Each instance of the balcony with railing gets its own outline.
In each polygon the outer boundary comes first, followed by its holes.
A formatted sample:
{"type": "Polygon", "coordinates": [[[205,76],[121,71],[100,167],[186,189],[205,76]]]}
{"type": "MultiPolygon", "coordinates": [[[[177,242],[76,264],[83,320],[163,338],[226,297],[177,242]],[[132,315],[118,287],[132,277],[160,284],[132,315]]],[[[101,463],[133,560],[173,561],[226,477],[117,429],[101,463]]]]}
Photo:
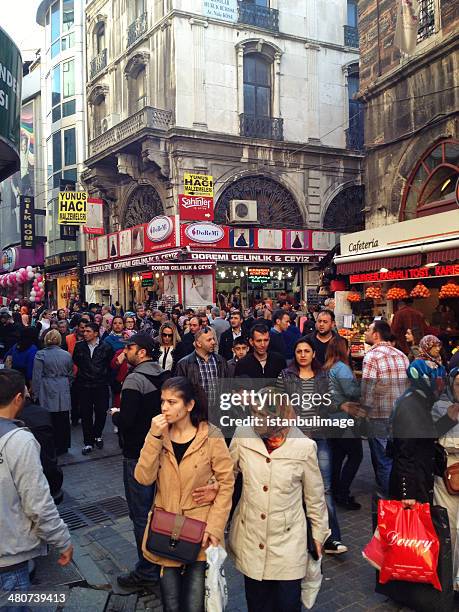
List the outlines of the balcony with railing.
{"type": "Polygon", "coordinates": [[[90,79],[92,79],[107,66],[107,49],[105,48],[95,57],[91,60],[90,65],[90,79]]]}
{"type": "Polygon", "coordinates": [[[172,112],[147,106],[135,114],[102,133],[89,142],[89,156],[92,157],[106,151],[109,152],[113,149],[120,150],[136,139],[143,138],[146,132],[150,130],[159,131],[166,131],[170,126],[172,119],[172,112]]]}
{"type": "Polygon", "coordinates": [[[249,25],[276,32],[279,32],[279,11],[276,9],[257,5],[253,3],[242,0],[238,1],[238,11],[239,15],[238,22],[240,23],[249,25]]]}
{"type": "Polygon", "coordinates": [[[344,45],[348,47],[355,48],[359,48],[359,36],[357,27],[346,25],[344,27],[344,45]]]}
{"type": "Polygon", "coordinates": [[[147,12],[145,12],[136,18],[134,22],[129,25],[127,33],[127,43],[128,47],[132,46],[140,38],[142,34],[146,32],[148,24],[148,16],[147,12]]]}
{"type": "Polygon", "coordinates": [[[257,138],[280,141],[283,140],[283,118],[260,117],[246,114],[240,114],[240,135],[244,137],[253,138],[257,138]]]}
{"type": "Polygon", "coordinates": [[[349,128],[345,130],[346,140],[346,148],[356,151],[362,152],[364,148],[364,121],[363,106],[361,102],[357,100],[349,100],[349,128]]]}

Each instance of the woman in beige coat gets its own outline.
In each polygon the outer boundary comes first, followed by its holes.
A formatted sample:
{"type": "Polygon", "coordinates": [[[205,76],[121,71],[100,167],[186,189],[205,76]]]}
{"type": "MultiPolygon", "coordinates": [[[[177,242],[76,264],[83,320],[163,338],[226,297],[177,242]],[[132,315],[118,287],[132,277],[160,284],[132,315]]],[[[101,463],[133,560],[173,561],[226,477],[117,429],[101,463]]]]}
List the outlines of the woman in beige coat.
{"type": "Polygon", "coordinates": [[[319,469],[315,442],[309,439],[297,428],[282,425],[268,426],[267,418],[294,419],[295,413],[290,407],[280,404],[279,390],[271,389],[271,393],[277,393],[277,398],[268,411],[253,410],[259,420],[256,428],[246,427],[237,429],[230,446],[230,451],[236,470],[242,472],[243,482],[242,494],[232,520],[229,544],[229,550],[237,569],[244,574],[248,612],[301,612],[301,582],[306,574],[307,562],[307,533],[306,518],[303,502],[312,526],[312,535],[317,553],[321,555],[322,545],[330,533],[322,477],[319,469]]]}
{"type": "Polygon", "coordinates": [[[181,514],[207,523],[198,560],[185,566],[176,561],[151,554],[146,547],[150,517],[144,537],[142,549],[146,559],[161,566],[160,581],[163,608],[165,612],[202,612],[204,608],[205,550],[209,544],[216,546],[224,543],[224,530],[231,507],[234,483],[233,464],[222,434],[216,427],[208,424],[204,404],[194,399],[200,394],[186,378],[176,377],[168,380],[163,384],[161,392],[161,414],[154,417],[135,469],[135,478],[140,484],[150,485],[156,482],[156,491],[154,506],[168,512],[181,514]],[[218,483],[218,490],[212,504],[202,500],[202,496],[196,496],[195,490],[206,486],[212,479],[218,483]]]}

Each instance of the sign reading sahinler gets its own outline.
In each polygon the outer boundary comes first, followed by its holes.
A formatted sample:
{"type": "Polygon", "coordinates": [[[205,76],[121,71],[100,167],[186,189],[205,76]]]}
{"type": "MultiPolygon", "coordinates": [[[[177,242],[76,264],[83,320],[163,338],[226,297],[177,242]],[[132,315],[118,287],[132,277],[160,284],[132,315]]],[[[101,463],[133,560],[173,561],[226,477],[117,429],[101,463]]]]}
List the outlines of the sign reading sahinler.
{"type": "Polygon", "coordinates": [[[188,173],[184,173],[184,194],[190,196],[204,196],[213,197],[213,177],[210,175],[188,173]]]}
{"type": "Polygon", "coordinates": [[[203,0],[203,12],[205,16],[216,19],[231,22],[237,22],[238,18],[238,13],[237,0],[203,0]]]}
{"type": "Polygon", "coordinates": [[[86,192],[80,191],[64,191],[59,193],[58,210],[58,224],[73,225],[82,225],[87,223],[87,200],[88,196],[86,192]]]}

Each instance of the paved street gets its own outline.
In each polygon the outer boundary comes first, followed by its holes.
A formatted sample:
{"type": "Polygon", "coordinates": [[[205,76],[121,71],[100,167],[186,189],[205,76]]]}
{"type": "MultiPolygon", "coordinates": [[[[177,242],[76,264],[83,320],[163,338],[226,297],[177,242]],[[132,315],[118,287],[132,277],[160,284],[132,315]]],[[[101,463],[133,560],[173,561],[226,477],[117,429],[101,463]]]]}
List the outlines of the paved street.
{"type": "MultiPolygon", "coordinates": [[[[116,585],[117,573],[129,570],[134,565],[136,554],[130,520],[127,516],[122,481],[121,457],[115,436],[107,424],[104,451],[95,451],[90,458],[80,456],[80,429],[73,430],[73,451],[63,458],[65,499],[60,511],[71,527],[75,546],[75,562],[72,568],[61,569],[52,558],[39,561],[37,572],[37,586],[70,585],[70,597],[64,610],[114,611],[118,610],[153,611],[162,610],[158,593],[130,595],[116,585]]],[[[324,612],[369,610],[388,611],[401,609],[374,592],[374,570],[362,559],[361,550],[371,536],[370,514],[372,473],[367,454],[354,487],[354,493],[363,506],[360,512],[339,512],[343,542],[349,546],[349,553],[336,558],[326,557],[324,564],[324,582],[314,610],[324,612]]],[[[242,577],[228,562],[227,573],[230,592],[229,612],[241,612],[246,610],[242,577]]]]}

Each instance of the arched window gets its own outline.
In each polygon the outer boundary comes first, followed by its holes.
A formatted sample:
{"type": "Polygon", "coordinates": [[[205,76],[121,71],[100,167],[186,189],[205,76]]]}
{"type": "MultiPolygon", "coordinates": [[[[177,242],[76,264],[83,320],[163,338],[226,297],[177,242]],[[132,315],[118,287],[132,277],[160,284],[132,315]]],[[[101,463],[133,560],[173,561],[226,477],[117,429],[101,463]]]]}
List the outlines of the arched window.
{"type": "Polygon", "coordinates": [[[251,53],[244,56],[244,65],[243,69],[244,77],[244,113],[254,117],[271,117],[272,97],[272,75],[272,65],[267,58],[260,54],[255,53],[251,53]]]}
{"type": "Polygon", "coordinates": [[[459,140],[448,139],[440,142],[428,149],[417,163],[408,180],[403,196],[400,216],[400,220],[406,220],[456,209],[455,194],[455,188],[459,175],[459,140]]]}
{"type": "Polygon", "coordinates": [[[133,114],[145,107],[148,102],[147,77],[147,63],[149,60],[149,54],[145,52],[140,52],[131,57],[127,63],[124,72],[127,78],[129,100],[128,109],[130,114],[133,114]]]}
{"type": "Polygon", "coordinates": [[[97,55],[103,51],[106,47],[105,40],[105,23],[101,22],[97,27],[95,35],[96,40],[95,41],[95,51],[96,55],[97,55]]]}
{"type": "Polygon", "coordinates": [[[139,69],[133,81],[134,89],[133,97],[134,107],[133,111],[135,112],[142,109],[146,104],[146,74],[145,65],[139,69]]]}

